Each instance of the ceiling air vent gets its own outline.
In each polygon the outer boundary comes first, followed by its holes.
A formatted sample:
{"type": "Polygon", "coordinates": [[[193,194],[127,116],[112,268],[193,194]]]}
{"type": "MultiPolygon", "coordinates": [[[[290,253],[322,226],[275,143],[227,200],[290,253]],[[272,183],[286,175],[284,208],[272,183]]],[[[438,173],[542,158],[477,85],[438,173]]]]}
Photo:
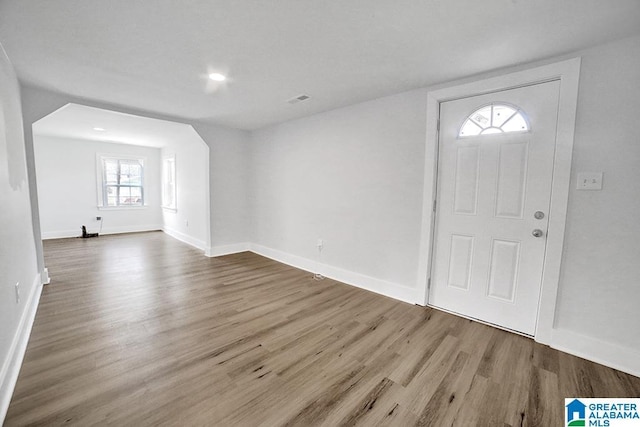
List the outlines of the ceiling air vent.
{"type": "Polygon", "coordinates": [[[310,96],[305,94],[301,94],[288,100],[287,102],[290,104],[294,104],[308,100],[310,97],[310,96]]]}

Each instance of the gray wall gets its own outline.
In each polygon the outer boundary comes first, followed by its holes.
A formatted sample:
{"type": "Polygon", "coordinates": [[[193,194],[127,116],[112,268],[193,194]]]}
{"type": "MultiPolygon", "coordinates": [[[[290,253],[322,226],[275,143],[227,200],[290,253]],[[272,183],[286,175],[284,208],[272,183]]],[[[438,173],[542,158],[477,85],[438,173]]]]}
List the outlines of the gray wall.
{"type": "Polygon", "coordinates": [[[211,218],[211,244],[213,248],[247,242],[249,237],[249,216],[247,202],[249,163],[249,132],[231,129],[196,122],[192,122],[193,127],[209,146],[210,166],[211,218]]]}
{"type": "Polygon", "coordinates": [[[0,44],[0,207],[0,287],[0,422],[8,406],[13,378],[17,373],[16,362],[13,358],[21,336],[22,322],[26,320],[29,303],[39,289],[40,281],[36,253],[34,231],[32,227],[29,185],[28,181],[19,87],[13,68],[0,44]],[[15,283],[20,283],[20,303],[16,302],[15,283]]]}
{"type": "Polygon", "coordinates": [[[196,247],[207,250],[210,240],[209,187],[207,183],[209,172],[209,148],[203,142],[200,136],[192,128],[184,138],[170,141],[161,151],[162,157],[175,156],[177,209],[173,210],[162,209],[163,227],[164,231],[196,247]]]}
{"type": "Polygon", "coordinates": [[[637,121],[640,116],[640,38],[632,38],[593,49],[583,53],[572,172],[572,188],[570,194],[557,319],[558,327],[634,349],[638,354],[640,366],[640,312],[638,308],[640,297],[640,135],[637,121]],[[603,191],[575,191],[577,172],[604,172],[603,191]]]}
{"type": "Polygon", "coordinates": [[[253,132],[251,196],[252,222],[252,243],[308,259],[317,259],[317,238],[323,238],[322,262],[335,267],[402,286],[415,287],[420,238],[426,117],[426,91],[413,91],[335,110],[253,132]]]}

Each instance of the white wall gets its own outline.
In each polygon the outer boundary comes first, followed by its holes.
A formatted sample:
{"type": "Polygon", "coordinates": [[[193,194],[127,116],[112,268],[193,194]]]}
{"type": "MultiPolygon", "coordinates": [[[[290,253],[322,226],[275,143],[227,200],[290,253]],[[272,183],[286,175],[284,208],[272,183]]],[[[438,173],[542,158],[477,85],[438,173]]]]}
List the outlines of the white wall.
{"type": "MultiPolygon", "coordinates": [[[[417,278],[425,134],[425,90],[417,90],[312,116],[253,132],[249,143],[247,133],[193,122],[194,127],[210,147],[211,243],[214,253],[248,248],[292,262],[314,267],[317,256],[316,241],[319,236],[326,242],[322,254],[324,273],[338,274],[341,278],[410,301],[417,278]]],[[[594,358],[595,346],[619,349],[627,354],[640,354],[640,336],[636,330],[639,324],[640,226],[637,220],[640,148],[635,123],[640,111],[640,88],[636,82],[640,71],[640,38],[636,37],[581,52],[583,58],[572,176],[581,171],[604,171],[604,189],[599,192],[571,192],[556,324],[560,342],[564,340],[566,350],[594,358]],[[580,337],[594,349],[579,349],[580,341],[580,337]]],[[[24,88],[27,155],[30,140],[29,127],[34,121],[69,102],[140,114],[133,111],[31,88],[24,88]]],[[[503,69],[487,75],[512,71],[503,69]]]]}
{"type": "Polygon", "coordinates": [[[426,91],[418,90],[384,98],[300,119],[254,132],[252,136],[252,182],[250,197],[253,216],[252,243],[277,251],[314,261],[318,260],[317,239],[323,238],[322,262],[328,265],[322,273],[335,276],[369,286],[380,292],[404,299],[416,285],[417,263],[420,237],[426,116],[426,91]]]}
{"type": "Polygon", "coordinates": [[[583,53],[572,172],[572,187],[569,200],[569,212],[565,243],[556,323],[558,327],[608,343],[615,344],[637,352],[637,372],[640,372],[640,223],[640,133],[638,129],[640,108],[640,36],[596,48],[583,53]],[[604,172],[603,191],[576,191],[575,186],[577,172],[604,172]]]}
{"type": "Polygon", "coordinates": [[[207,248],[207,253],[211,255],[231,252],[247,248],[249,219],[247,209],[246,196],[247,192],[249,132],[187,120],[146,111],[138,110],[80,98],[35,87],[22,86],[25,139],[29,169],[33,178],[30,182],[33,225],[36,236],[36,246],[40,267],[44,267],[40,237],[40,225],[37,189],[35,177],[35,166],[33,160],[29,158],[29,148],[33,146],[33,141],[31,125],[43,117],[70,103],[83,105],[131,114],[192,125],[195,130],[209,147],[210,222],[209,227],[210,243],[212,247],[207,248]]]}
{"type": "Polygon", "coordinates": [[[249,132],[225,128],[196,122],[192,122],[193,127],[209,147],[210,173],[211,245],[207,253],[214,256],[248,249],[249,235],[249,209],[247,201],[249,175],[251,171],[249,159],[249,149],[250,145],[249,132]]]}
{"type": "Polygon", "coordinates": [[[0,45],[0,207],[0,287],[0,425],[4,418],[17,377],[41,288],[31,217],[30,199],[19,87],[13,68],[0,45]],[[15,284],[20,282],[20,301],[16,302],[15,284]]]}
{"type": "MultiPolygon", "coordinates": [[[[312,116],[256,131],[252,135],[252,174],[249,192],[253,226],[251,239],[257,252],[306,268],[315,268],[317,238],[322,237],[325,242],[322,258],[324,272],[363,287],[412,302],[419,302],[414,293],[417,277],[425,137],[425,90],[417,90],[312,116]]],[[[640,220],[640,139],[637,122],[640,112],[640,37],[635,37],[580,52],[583,58],[581,75],[567,228],[553,346],[640,375],[640,309],[640,220]],[[604,189],[598,192],[575,191],[576,173],[604,171],[604,189]]]]}
{"type": "Polygon", "coordinates": [[[194,246],[205,250],[209,245],[209,189],[207,185],[209,178],[209,149],[193,130],[193,137],[183,141],[173,141],[161,150],[161,157],[175,156],[176,162],[176,193],[177,199],[176,210],[162,209],[163,229],[169,234],[194,246]]]}
{"type": "Polygon", "coordinates": [[[48,238],[72,237],[81,235],[81,226],[86,225],[88,232],[99,232],[100,224],[95,218],[100,215],[103,219],[101,234],[138,231],[158,230],[162,228],[162,217],[160,209],[160,149],[130,145],[34,135],[35,157],[42,237],[48,238]],[[97,157],[97,153],[120,156],[133,156],[145,158],[145,207],[139,208],[98,209],[97,157]]]}

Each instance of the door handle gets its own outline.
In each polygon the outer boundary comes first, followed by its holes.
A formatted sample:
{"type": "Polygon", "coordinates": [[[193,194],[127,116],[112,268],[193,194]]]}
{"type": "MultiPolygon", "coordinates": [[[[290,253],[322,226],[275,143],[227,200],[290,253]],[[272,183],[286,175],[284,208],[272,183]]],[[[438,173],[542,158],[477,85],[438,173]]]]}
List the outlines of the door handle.
{"type": "Polygon", "coordinates": [[[539,229],[535,229],[532,231],[532,235],[537,238],[542,237],[544,233],[543,232],[543,231],[539,229]]]}

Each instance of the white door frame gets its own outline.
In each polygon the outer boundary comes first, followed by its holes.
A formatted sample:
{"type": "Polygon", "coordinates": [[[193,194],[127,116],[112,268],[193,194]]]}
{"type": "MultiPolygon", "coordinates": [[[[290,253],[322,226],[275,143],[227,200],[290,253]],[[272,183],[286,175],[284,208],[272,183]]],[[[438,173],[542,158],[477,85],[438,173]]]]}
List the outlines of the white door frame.
{"type": "Polygon", "coordinates": [[[428,282],[431,275],[434,229],[435,224],[434,207],[437,184],[439,107],[442,102],[510,89],[553,80],[560,80],[560,88],[552,187],[548,229],[541,290],[535,336],[536,341],[550,345],[553,330],[562,256],[570,182],[571,163],[573,149],[579,78],[581,59],[580,57],[509,74],[427,92],[427,119],[423,200],[422,226],[418,278],[418,292],[417,299],[420,304],[429,305],[428,296],[428,282]]]}

